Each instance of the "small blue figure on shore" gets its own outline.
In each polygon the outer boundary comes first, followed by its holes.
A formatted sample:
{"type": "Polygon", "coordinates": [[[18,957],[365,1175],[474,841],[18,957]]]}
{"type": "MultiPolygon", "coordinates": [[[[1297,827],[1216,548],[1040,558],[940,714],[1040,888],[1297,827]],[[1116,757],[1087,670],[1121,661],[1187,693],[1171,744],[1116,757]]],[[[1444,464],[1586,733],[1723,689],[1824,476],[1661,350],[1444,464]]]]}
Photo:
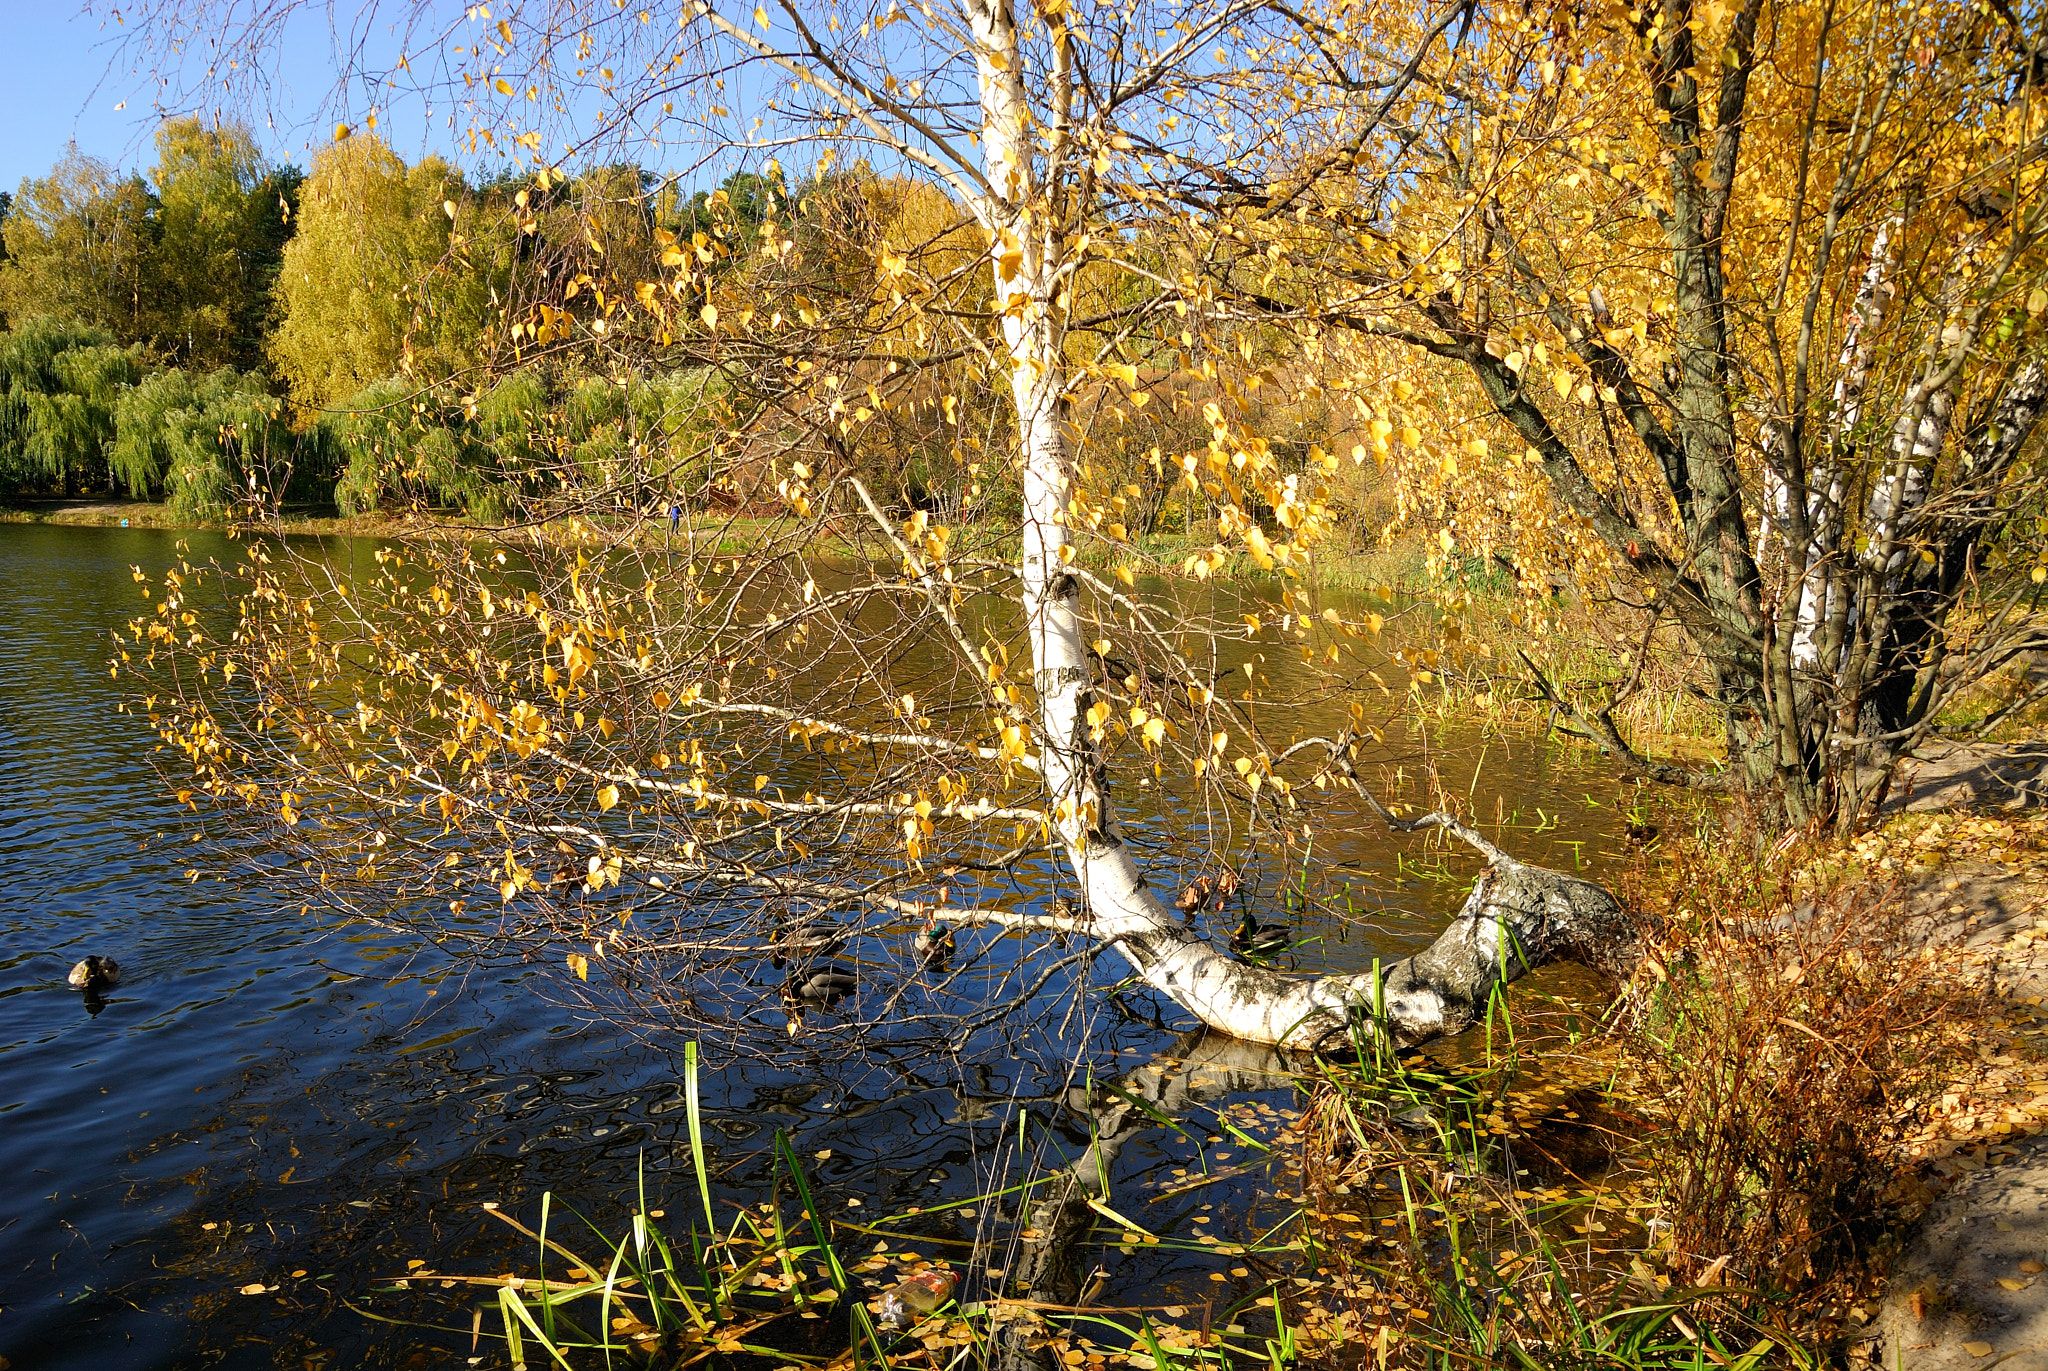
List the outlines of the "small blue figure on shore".
{"type": "Polygon", "coordinates": [[[679,531],[680,520],[682,512],[680,503],[672,500],[668,512],[671,532],[672,536],[679,531]]]}

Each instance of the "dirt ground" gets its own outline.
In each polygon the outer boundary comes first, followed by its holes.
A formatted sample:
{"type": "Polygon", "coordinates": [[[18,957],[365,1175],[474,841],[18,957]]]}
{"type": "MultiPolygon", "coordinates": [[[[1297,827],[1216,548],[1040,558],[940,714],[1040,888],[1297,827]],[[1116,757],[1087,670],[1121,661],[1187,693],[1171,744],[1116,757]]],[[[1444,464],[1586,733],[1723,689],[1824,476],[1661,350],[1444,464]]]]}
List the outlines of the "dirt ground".
{"type": "MultiPolygon", "coordinates": [[[[1904,1371],[1951,1371],[1998,1366],[2013,1371],[2048,1371],[2048,1135],[2035,1124],[2006,1124],[1996,1143],[1948,1158],[1961,1170],[1947,1190],[1933,1202],[1896,1266],[1866,1350],[1879,1365],[1904,1371]]],[[[1941,812],[1911,840],[1942,858],[1905,887],[1910,909],[1926,918],[1929,942],[1952,950],[2021,1016],[2048,1017],[2048,862],[2022,857],[2000,843],[1996,822],[2048,801],[2048,743],[1945,749],[1907,771],[1892,804],[1905,813],[1941,812]],[[1988,848],[1980,855],[1947,855],[1974,846],[1988,848]]]]}

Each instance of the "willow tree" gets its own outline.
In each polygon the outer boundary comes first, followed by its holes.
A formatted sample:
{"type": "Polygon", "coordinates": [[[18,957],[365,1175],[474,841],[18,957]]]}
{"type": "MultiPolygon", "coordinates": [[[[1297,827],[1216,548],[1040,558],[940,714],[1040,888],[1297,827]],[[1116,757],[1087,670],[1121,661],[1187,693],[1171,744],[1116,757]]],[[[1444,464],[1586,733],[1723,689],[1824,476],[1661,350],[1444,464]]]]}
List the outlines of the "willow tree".
{"type": "MultiPolygon", "coordinates": [[[[1641,667],[1624,661],[1602,688],[1573,692],[1537,668],[1536,685],[1568,723],[1643,778],[1746,793],[1782,822],[1854,824],[1885,796],[1897,758],[1935,735],[1981,732],[2043,699],[2006,669],[2048,640],[2038,608],[2044,487],[2038,425],[2048,393],[2042,84],[2048,70],[2037,6],[1909,8],[1851,0],[1649,0],[1626,6],[1477,7],[1460,16],[1460,40],[1422,53],[1404,94],[1355,78],[1304,97],[1327,115],[1293,168],[1273,177],[1185,178],[1175,196],[1236,223],[1245,246],[1214,283],[1248,317],[1321,324],[1340,335],[1359,458],[1390,462],[1412,504],[1439,520],[1446,553],[1505,557],[1538,596],[1563,577],[1596,594],[1618,584],[1647,648],[1661,621],[1682,636],[1726,725],[1727,765],[1693,769],[1639,754],[1613,718],[1641,667]]],[[[1368,54],[1408,20],[1409,7],[1367,5],[1315,25],[1333,54],[1368,54]]],[[[1283,73],[1274,97],[1299,93],[1283,73]]]]}
{"type": "MultiPolygon", "coordinates": [[[[509,287],[512,304],[487,333],[499,367],[569,359],[624,386],[662,366],[719,371],[719,421],[701,440],[747,524],[744,549],[670,537],[564,456],[501,543],[402,543],[356,578],[258,542],[232,567],[177,569],[122,648],[176,762],[180,794],[224,825],[262,824],[274,842],[237,851],[320,901],[485,944],[552,942],[576,973],[662,1009],[662,1022],[731,1026],[776,1003],[752,978],[763,960],[798,963],[784,989],[791,1030],[849,1037],[876,1026],[974,1023],[1028,1001],[1058,971],[1113,947],[1151,988],[1213,1027],[1260,1042],[1316,1043],[1359,1030],[1415,1039],[1463,1027],[1503,982],[1560,955],[1619,961],[1627,941],[1618,909],[1596,886],[1518,862],[1446,813],[1382,810],[1358,771],[1376,753],[1362,704],[1346,730],[1302,736],[1284,695],[1365,687],[1378,619],[1312,605],[1300,571],[1333,522],[1321,489],[1336,459],[1276,447],[1258,426],[1294,400],[1280,373],[1318,340],[1231,319],[1211,285],[1212,264],[1237,255],[1245,232],[1231,217],[1188,222],[1165,193],[1188,174],[1215,190],[1285,175],[1325,111],[1272,101],[1277,77],[1311,94],[1345,73],[1319,39],[1343,17],[1260,0],[1130,6],[971,0],[861,11],[786,2],[754,9],[581,6],[458,21],[389,75],[441,71],[474,146],[552,149],[570,113],[600,104],[602,135],[684,140],[725,176],[802,156],[787,204],[707,196],[711,228],[661,229],[659,261],[642,280],[614,274],[597,220],[509,287]],[[1449,830],[1490,862],[1449,931],[1426,952],[1366,974],[1295,978],[1236,957],[1180,909],[1222,903],[1245,863],[1310,832],[1332,793],[1364,821],[1449,830]],[[1212,512],[1214,543],[1154,583],[1125,521],[1137,488],[1107,480],[1072,401],[1092,389],[1131,411],[1186,403],[1203,419],[1195,446],[1150,454],[1212,512]],[[944,433],[965,494],[951,522],[876,497],[848,457],[870,427],[910,415],[944,433]],[[1003,958],[989,939],[952,972],[902,946],[909,921],[1082,941],[1047,965],[1003,958]],[[1120,775],[1208,817],[1148,874],[1112,787],[1120,775]],[[877,218],[834,190],[859,163],[927,184],[918,215],[877,218]],[[1002,893],[1011,873],[1048,858],[1063,863],[1073,898],[1024,909],[1002,893]],[[1280,603],[1231,604],[1204,580],[1235,557],[1274,575],[1280,603]],[[971,364],[1008,402],[977,417],[954,381],[971,364]],[[827,1029],[804,1019],[858,980],[863,1014],[827,1029]],[[866,970],[818,980],[820,960],[858,937],[866,970]],[[217,624],[204,611],[218,576],[235,611],[217,624]]],[[[1401,100],[1458,10],[1406,31],[1412,53],[1358,57],[1364,88],[1401,100]]],[[[563,173],[541,156],[511,208],[521,235],[543,236],[563,173]]],[[[294,254],[314,251],[319,162],[294,254]]],[[[176,13],[129,23],[174,44],[176,13]]]]}

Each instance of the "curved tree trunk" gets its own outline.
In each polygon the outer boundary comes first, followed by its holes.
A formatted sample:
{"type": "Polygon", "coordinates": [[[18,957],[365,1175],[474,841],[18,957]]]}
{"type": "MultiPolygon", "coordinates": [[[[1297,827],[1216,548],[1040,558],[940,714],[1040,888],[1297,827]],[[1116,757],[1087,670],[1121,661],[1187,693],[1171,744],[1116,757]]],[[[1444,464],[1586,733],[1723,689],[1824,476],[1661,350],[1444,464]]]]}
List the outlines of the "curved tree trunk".
{"type": "Polygon", "coordinates": [[[1403,1044],[1460,1032],[1482,1016],[1494,990],[1552,961],[1577,961],[1619,982],[1632,971],[1638,942],[1634,925],[1606,889],[1581,878],[1516,860],[1446,816],[1429,814],[1412,826],[1444,826],[1491,858],[1448,928],[1426,949],[1371,972],[1308,977],[1252,965],[1220,950],[1164,906],[1146,884],[1123,844],[1074,843],[1089,909],[1071,919],[1039,915],[1009,917],[983,910],[941,915],[965,923],[1014,924],[1090,936],[1115,947],[1151,987],[1218,1032],[1255,1043],[1314,1049],[1347,1040],[1354,1024],[1403,1044]]]}
{"type": "Polygon", "coordinates": [[[1008,0],[978,0],[968,6],[976,44],[985,177],[978,210],[992,237],[990,254],[1016,416],[1022,499],[1020,590],[1040,715],[1040,766],[1054,822],[1085,895],[1086,911],[1075,920],[1020,916],[1015,924],[1059,928],[1113,944],[1151,986],[1214,1029],[1255,1042],[1310,1046],[1347,1032],[1355,1015],[1370,1014],[1394,1037],[1410,1041],[1459,1030],[1485,1005],[1493,988],[1544,962],[1565,956],[1608,958],[1628,937],[1626,921],[1608,893],[1585,881],[1516,861],[1443,815],[1428,819],[1484,850],[1492,862],[1447,932],[1426,951],[1373,975],[1294,977],[1253,966],[1220,953],[1157,899],[1119,831],[1101,746],[1092,737],[1093,667],[1064,529],[1071,469],[1065,408],[1071,382],[1060,330],[1062,238],[1037,175],[1016,27],[1008,0]]]}

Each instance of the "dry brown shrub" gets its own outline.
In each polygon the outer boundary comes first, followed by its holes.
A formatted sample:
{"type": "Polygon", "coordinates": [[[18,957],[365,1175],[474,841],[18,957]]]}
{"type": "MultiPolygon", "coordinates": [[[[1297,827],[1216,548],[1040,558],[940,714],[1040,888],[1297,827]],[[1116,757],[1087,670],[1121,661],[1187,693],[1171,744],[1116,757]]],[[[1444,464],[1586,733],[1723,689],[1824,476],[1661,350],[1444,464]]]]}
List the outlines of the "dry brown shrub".
{"type": "Polygon", "coordinates": [[[1852,1282],[1882,1266],[1885,1245],[1914,1186],[1900,1184],[1915,1164],[1903,1144],[1947,1083],[1966,1070],[1990,1007],[1957,965],[1928,947],[1893,885],[1839,877],[1815,880],[1788,856],[1751,858],[1699,839],[1669,846],[1624,889],[1631,906],[1650,914],[1649,952],[1619,1020],[1638,1073],[1633,1087],[1662,1119],[1654,1145],[1663,1172],[1669,1267],[1677,1277],[1697,1276],[1724,1257],[1729,1279],[1776,1291],[1808,1291],[1839,1278],[1852,1282]]]}

